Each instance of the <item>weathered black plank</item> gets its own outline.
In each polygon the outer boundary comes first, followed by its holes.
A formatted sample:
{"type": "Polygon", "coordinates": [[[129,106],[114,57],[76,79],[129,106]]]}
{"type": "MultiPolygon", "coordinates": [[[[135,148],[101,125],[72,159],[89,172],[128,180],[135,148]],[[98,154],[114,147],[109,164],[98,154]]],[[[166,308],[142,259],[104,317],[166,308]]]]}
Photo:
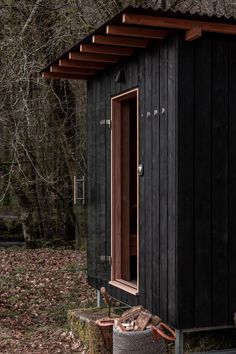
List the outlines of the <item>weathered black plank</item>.
{"type": "Polygon", "coordinates": [[[87,236],[87,252],[88,266],[87,264],[88,272],[88,276],[92,278],[94,275],[94,269],[92,266],[94,258],[93,255],[91,245],[92,247],[92,243],[91,224],[92,220],[91,199],[91,195],[92,177],[90,173],[92,164],[92,159],[90,146],[91,136],[91,127],[92,129],[91,120],[92,98],[93,97],[92,92],[92,82],[88,80],[87,89],[87,114],[86,125],[87,157],[87,183],[86,187],[87,193],[86,192],[87,199],[86,197],[87,207],[87,232],[89,236],[88,238],[87,236]]]}
{"type": "MultiPolygon", "coordinates": [[[[111,256],[111,130],[106,128],[105,135],[106,135],[105,140],[105,171],[106,181],[105,185],[106,201],[106,212],[105,216],[106,222],[106,256],[109,257],[111,256]]],[[[105,89],[104,97],[105,105],[105,114],[104,119],[108,120],[111,119],[111,110],[110,87],[110,78],[108,75],[104,75],[105,77],[105,83],[104,81],[105,89]]],[[[107,265],[107,280],[109,281],[111,278],[111,267],[110,263],[107,257],[106,267],[107,265]]]]}
{"type": "Polygon", "coordinates": [[[100,186],[99,184],[100,180],[99,161],[98,154],[100,154],[99,133],[100,128],[99,124],[100,100],[100,80],[96,80],[94,83],[94,116],[92,117],[94,126],[94,145],[95,145],[93,161],[94,162],[93,167],[93,191],[94,197],[93,195],[94,201],[94,233],[95,231],[94,238],[95,250],[94,250],[96,257],[95,256],[96,262],[96,276],[98,280],[98,288],[100,288],[101,272],[100,244],[100,239],[96,241],[96,237],[100,232],[100,214],[97,208],[98,202],[100,205],[100,186]]]}
{"type": "Polygon", "coordinates": [[[100,124],[101,117],[105,117],[106,111],[106,106],[105,108],[106,103],[105,98],[106,94],[105,85],[104,75],[101,75],[99,91],[99,112],[97,122],[97,129],[99,137],[99,149],[100,153],[98,154],[99,172],[98,177],[99,175],[99,180],[98,180],[100,192],[99,201],[100,199],[100,207],[98,212],[100,235],[99,254],[101,258],[100,266],[101,278],[104,281],[106,278],[106,243],[106,182],[106,175],[105,171],[106,163],[106,133],[109,128],[105,125],[100,124]]]}
{"type": "Polygon", "coordinates": [[[194,231],[193,222],[194,209],[193,196],[193,186],[194,180],[193,159],[194,153],[193,149],[194,139],[194,87],[193,62],[194,58],[193,43],[186,43],[183,39],[179,41],[179,59],[178,66],[179,70],[178,87],[178,153],[178,286],[179,298],[178,296],[179,319],[183,328],[188,328],[193,324],[194,304],[194,248],[193,235],[194,231]]]}
{"type": "Polygon", "coordinates": [[[150,49],[145,51],[145,108],[144,113],[145,129],[144,133],[141,129],[140,134],[141,134],[140,139],[141,145],[144,150],[144,159],[139,162],[144,164],[145,171],[143,177],[145,185],[145,210],[141,209],[141,213],[145,212],[145,227],[146,249],[146,286],[146,306],[151,312],[152,310],[153,278],[153,268],[152,264],[153,260],[153,246],[152,241],[153,237],[152,222],[152,196],[153,192],[152,187],[152,158],[153,153],[152,148],[152,140],[153,136],[152,131],[153,114],[152,105],[152,82],[150,79],[152,75],[152,50],[150,49]]]}
{"type": "MultiPolygon", "coordinates": [[[[127,62],[123,64],[123,69],[125,73],[125,84],[119,84],[119,87],[116,83],[116,89],[117,87],[116,93],[118,94],[124,90],[126,90],[130,89],[131,86],[132,88],[132,67],[131,62],[127,62]]],[[[124,303],[128,303],[128,293],[124,291],[122,291],[122,300],[124,303]]]]}
{"type": "MultiPolygon", "coordinates": [[[[130,83],[130,88],[133,88],[138,86],[138,79],[139,65],[139,61],[138,56],[135,56],[132,60],[132,65],[130,65],[131,71],[131,79],[129,85],[130,83]]],[[[139,296],[134,296],[130,294],[128,294],[127,297],[127,303],[130,303],[134,305],[134,306],[139,304],[139,296]]],[[[137,123],[139,126],[140,117],[140,113],[137,117],[137,123]]],[[[138,98],[138,102],[140,102],[139,100],[139,96],[138,98]]],[[[139,277],[139,274],[137,274],[137,277],[139,277]]]]}
{"type": "MultiPolygon", "coordinates": [[[[92,261],[93,273],[97,280],[96,282],[96,286],[98,286],[98,279],[96,259],[93,255],[96,254],[96,244],[95,240],[96,236],[96,209],[95,211],[96,206],[95,191],[96,191],[95,186],[95,177],[92,173],[91,178],[91,220],[91,245],[92,261]]],[[[96,87],[94,82],[93,84],[92,92],[93,96],[92,105],[93,105],[91,113],[91,138],[90,143],[92,154],[91,158],[92,166],[94,166],[94,162],[96,157],[96,150],[97,152],[96,145],[96,131],[95,127],[96,127],[95,117],[96,117],[94,109],[96,100],[96,87]]]]}
{"type": "MultiPolygon", "coordinates": [[[[140,287],[139,291],[140,297],[140,304],[141,302],[145,308],[146,304],[146,213],[144,212],[146,208],[145,189],[146,184],[145,179],[141,176],[139,180],[140,190],[140,200],[139,198],[140,206],[140,238],[139,242],[140,256],[140,263],[139,267],[140,277],[140,287]]],[[[139,74],[140,96],[140,123],[139,128],[140,132],[139,141],[139,151],[140,163],[144,163],[142,162],[145,161],[145,149],[144,142],[146,123],[145,114],[146,110],[145,97],[145,59],[144,52],[141,52],[139,59],[139,74]]],[[[146,171],[143,172],[146,174],[146,171]]]]}
{"type": "Polygon", "coordinates": [[[153,303],[153,312],[159,316],[161,312],[160,305],[160,235],[159,228],[160,222],[159,197],[160,193],[159,184],[159,161],[160,157],[159,146],[160,142],[159,135],[159,129],[160,121],[159,117],[160,105],[160,51],[163,50],[156,45],[153,52],[152,65],[152,88],[153,102],[152,106],[153,110],[152,115],[153,122],[152,125],[152,133],[153,137],[152,144],[152,165],[153,170],[152,189],[151,198],[152,196],[152,235],[153,239],[152,242],[153,250],[152,248],[153,258],[152,262],[153,272],[153,285],[152,289],[153,293],[152,297],[153,303]],[[156,114],[153,112],[156,111],[156,114]]]}
{"type": "Polygon", "coordinates": [[[205,36],[200,40],[195,42],[195,154],[194,158],[195,164],[195,183],[194,198],[195,206],[194,210],[195,224],[195,325],[200,326],[209,325],[211,322],[211,41],[210,37],[205,36]]]}
{"type": "Polygon", "coordinates": [[[227,323],[228,305],[228,46],[226,37],[218,37],[213,37],[213,42],[212,82],[212,287],[212,319],[214,324],[222,325],[227,323]]]}
{"type": "Polygon", "coordinates": [[[177,259],[176,261],[177,255],[176,236],[177,232],[176,228],[177,218],[177,167],[177,121],[178,117],[177,110],[177,95],[176,88],[178,87],[177,68],[178,65],[177,40],[176,35],[168,40],[168,105],[167,109],[168,129],[168,180],[168,251],[168,322],[174,326],[177,324],[177,308],[176,310],[177,302],[177,286],[176,277],[177,271],[176,267],[177,259]]]}
{"type": "MultiPolygon", "coordinates": [[[[129,61],[131,62],[127,62],[124,64],[125,78],[125,90],[127,90],[131,88],[132,88],[133,84],[132,69],[133,64],[133,60],[129,61]]],[[[120,91],[122,91],[121,89],[120,91]]]]}
{"type": "Polygon", "coordinates": [[[229,194],[229,315],[228,313],[229,322],[231,322],[233,314],[236,310],[236,256],[236,239],[235,235],[236,231],[236,166],[236,101],[236,40],[232,38],[230,48],[230,57],[229,61],[230,65],[229,70],[229,189],[230,193],[229,194]]]}
{"type": "Polygon", "coordinates": [[[134,88],[132,87],[137,87],[138,85],[138,81],[139,65],[139,58],[140,57],[136,56],[132,58],[131,72],[132,76],[132,82],[130,82],[131,87],[134,88]]]}
{"type": "Polygon", "coordinates": [[[160,297],[160,315],[164,322],[168,320],[168,259],[168,186],[168,161],[167,163],[168,155],[168,129],[168,94],[167,90],[168,84],[168,43],[166,42],[161,46],[160,55],[160,111],[159,109],[160,117],[159,119],[160,123],[160,168],[159,172],[160,176],[160,243],[160,290],[161,288],[160,297]]]}
{"type": "MultiPolygon", "coordinates": [[[[90,162],[90,171],[88,171],[89,175],[89,200],[90,218],[88,228],[89,235],[88,244],[88,262],[91,272],[90,276],[96,278],[98,282],[97,266],[96,261],[97,261],[96,256],[96,196],[96,192],[95,179],[96,175],[94,173],[94,169],[97,149],[96,144],[96,115],[95,111],[96,97],[96,82],[90,82],[90,87],[88,92],[90,92],[90,102],[89,106],[90,114],[89,116],[90,120],[90,128],[88,131],[88,158],[90,162]]],[[[97,283],[96,287],[99,285],[97,283]]]]}
{"type": "Polygon", "coordinates": [[[100,126],[100,122],[99,121],[100,117],[101,105],[100,97],[101,87],[101,80],[100,75],[96,81],[96,96],[94,111],[95,109],[95,117],[94,115],[95,123],[96,150],[95,171],[96,171],[95,178],[95,193],[96,202],[95,200],[96,205],[100,205],[98,209],[96,208],[95,212],[96,226],[96,234],[99,235],[99,239],[95,243],[95,249],[97,262],[96,265],[98,281],[98,287],[101,288],[102,274],[102,260],[103,260],[101,252],[102,252],[102,245],[103,235],[100,234],[101,230],[101,209],[102,205],[101,194],[101,174],[100,165],[102,161],[101,154],[102,154],[101,137],[103,134],[102,130],[104,129],[104,126],[100,126]]]}
{"type": "MultiPolygon", "coordinates": [[[[119,83],[115,83],[114,79],[117,72],[117,68],[112,69],[108,71],[108,76],[110,80],[110,105],[111,103],[111,96],[115,95],[116,93],[120,91],[120,88],[121,84],[119,83]]],[[[113,286],[111,286],[112,296],[113,296],[121,301],[124,301],[123,292],[121,292],[121,290],[113,286]]],[[[111,219],[111,209],[109,212],[109,216],[111,219]]],[[[107,177],[110,178],[112,177],[107,177]]],[[[111,189],[111,184],[110,187],[111,189]]]]}

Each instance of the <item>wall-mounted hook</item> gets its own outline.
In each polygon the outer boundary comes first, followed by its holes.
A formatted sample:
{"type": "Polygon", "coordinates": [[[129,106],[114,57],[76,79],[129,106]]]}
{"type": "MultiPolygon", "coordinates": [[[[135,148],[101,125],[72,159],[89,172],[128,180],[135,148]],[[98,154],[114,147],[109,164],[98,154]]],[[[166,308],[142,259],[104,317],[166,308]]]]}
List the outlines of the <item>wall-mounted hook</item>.
{"type": "Polygon", "coordinates": [[[161,113],[163,115],[164,115],[166,111],[167,110],[163,107],[162,106],[161,113]]]}
{"type": "Polygon", "coordinates": [[[157,118],[158,118],[159,114],[157,109],[155,110],[154,111],[153,116],[157,118]]]}

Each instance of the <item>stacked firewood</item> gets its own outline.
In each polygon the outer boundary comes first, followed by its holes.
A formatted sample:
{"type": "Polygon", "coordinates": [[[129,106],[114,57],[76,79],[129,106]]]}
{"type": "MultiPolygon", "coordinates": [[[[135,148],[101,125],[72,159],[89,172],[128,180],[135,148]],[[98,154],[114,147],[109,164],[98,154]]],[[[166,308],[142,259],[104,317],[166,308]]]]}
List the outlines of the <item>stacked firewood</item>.
{"type": "Polygon", "coordinates": [[[131,331],[142,331],[148,328],[151,328],[151,325],[156,326],[161,322],[161,319],[157,316],[153,316],[149,311],[145,309],[141,306],[135,306],[128,310],[123,313],[121,317],[117,320],[114,321],[114,324],[115,328],[122,332],[131,331]]]}
{"type": "Polygon", "coordinates": [[[99,320],[99,325],[104,326],[108,325],[112,325],[118,330],[121,332],[136,331],[143,331],[146,329],[151,328],[151,326],[157,326],[161,321],[161,319],[157,316],[153,316],[149,311],[145,309],[141,306],[136,306],[127,310],[123,313],[121,317],[117,318],[104,318],[99,320]]]}

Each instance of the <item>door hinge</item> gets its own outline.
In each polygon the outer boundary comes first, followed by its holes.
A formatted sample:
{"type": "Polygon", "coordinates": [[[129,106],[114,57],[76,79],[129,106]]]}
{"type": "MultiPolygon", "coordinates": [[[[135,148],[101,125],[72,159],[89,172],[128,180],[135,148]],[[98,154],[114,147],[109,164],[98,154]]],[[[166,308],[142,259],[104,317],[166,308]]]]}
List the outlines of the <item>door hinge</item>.
{"type": "Polygon", "coordinates": [[[109,129],[111,128],[111,120],[107,120],[103,119],[105,120],[100,120],[100,125],[108,125],[109,129]]]}
{"type": "Polygon", "coordinates": [[[107,256],[107,260],[109,265],[111,266],[112,264],[112,257],[111,256],[107,256]]]}
{"type": "Polygon", "coordinates": [[[112,260],[112,257],[110,256],[101,255],[102,256],[99,256],[100,263],[101,262],[105,262],[103,263],[107,262],[111,267],[112,260]]]}

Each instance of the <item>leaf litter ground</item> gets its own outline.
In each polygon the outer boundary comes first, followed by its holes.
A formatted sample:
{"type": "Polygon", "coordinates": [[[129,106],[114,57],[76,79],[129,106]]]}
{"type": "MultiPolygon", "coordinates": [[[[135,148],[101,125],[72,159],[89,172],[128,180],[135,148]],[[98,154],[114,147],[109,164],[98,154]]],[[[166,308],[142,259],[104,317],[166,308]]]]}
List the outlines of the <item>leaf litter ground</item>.
{"type": "Polygon", "coordinates": [[[79,341],[75,341],[67,326],[67,311],[74,308],[91,306],[95,301],[95,291],[87,285],[85,268],[86,266],[86,257],[84,252],[80,252],[68,250],[22,250],[4,249],[0,251],[0,354],[28,354],[87,353],[79,341]]]}

